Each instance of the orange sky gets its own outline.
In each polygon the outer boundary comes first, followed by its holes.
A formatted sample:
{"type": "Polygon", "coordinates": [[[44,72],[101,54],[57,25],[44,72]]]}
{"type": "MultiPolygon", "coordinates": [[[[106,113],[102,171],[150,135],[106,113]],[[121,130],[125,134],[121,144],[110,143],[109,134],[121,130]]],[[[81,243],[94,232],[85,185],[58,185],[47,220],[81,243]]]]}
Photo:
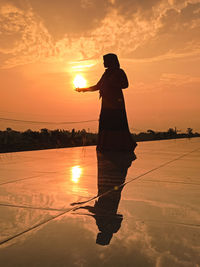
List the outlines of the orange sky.
{"type": "MultiPolygon", "coordinates": [[[[200,1],[190,0],[100,0],[62,0],[52,1],[30,0],[0,0],[0,118],[7,118],[23,120],[56,122],[71,121],[98,120],[100,104],[98,92],[84,94],[75,92],[73,86],[73,80],[76,74],[82,74],[87,80],[89,86],[96,83],[104,71],[102,63],[102,55],[110,52],[118,54],[121,66],[127,74],[130,84],[129,88],[124,90],[128,118],[131,131],[139,131],[151,129],[158,130],[166,130],[170,127],[176,127],[184,132],[188,126],[200,132],[200,102],[200,1]]],[[[18,130],[47,128],[86,129],[97,131],[98,127],[98,122],[65,125],[16,123],[0,120],[0,129],[11,127],[18,130]]]]}

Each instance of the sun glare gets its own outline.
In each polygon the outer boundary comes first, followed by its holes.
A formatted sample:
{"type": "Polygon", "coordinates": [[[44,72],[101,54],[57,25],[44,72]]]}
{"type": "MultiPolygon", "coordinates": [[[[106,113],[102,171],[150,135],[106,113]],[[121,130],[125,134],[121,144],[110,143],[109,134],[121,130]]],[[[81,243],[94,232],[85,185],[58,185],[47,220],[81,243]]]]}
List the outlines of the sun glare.
{"type": "Polygon", "coordinates": [[[87,82],[83,76],[79,74],[75,76],[73,83],[75,87],[76,88],[85,88],[87,83],[87,82]]]}
{"type": "Polygon", "coordinates": [[[71,181],[74,183],[78,183],[80,179],[82,172],[82,168],[79,166],[75,166],[71,168],[71,174],[72,172],[71,181]]]}
{"type": "Polygon", "coordinates": [[[72,69],[77,69],[75,70],[79,69],[77,70],[83,70],[85,68],[89,68],[95,65],[94,62],[93,64],[83,65],[81,65],[73,66],[72,69]]]}

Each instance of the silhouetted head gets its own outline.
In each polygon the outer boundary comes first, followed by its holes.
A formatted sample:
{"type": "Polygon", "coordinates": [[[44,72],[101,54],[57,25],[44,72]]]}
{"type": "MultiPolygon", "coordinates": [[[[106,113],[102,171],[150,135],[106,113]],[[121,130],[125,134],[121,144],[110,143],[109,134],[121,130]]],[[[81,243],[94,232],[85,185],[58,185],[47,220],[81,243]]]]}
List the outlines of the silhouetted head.
{"type": "Polygon", "coordinates": [[[110,53],[108,54],[107,54],[103,56],[104,62],[104,67],[107,68],[120,68],[120,66],[117,55],[110,53]]]}

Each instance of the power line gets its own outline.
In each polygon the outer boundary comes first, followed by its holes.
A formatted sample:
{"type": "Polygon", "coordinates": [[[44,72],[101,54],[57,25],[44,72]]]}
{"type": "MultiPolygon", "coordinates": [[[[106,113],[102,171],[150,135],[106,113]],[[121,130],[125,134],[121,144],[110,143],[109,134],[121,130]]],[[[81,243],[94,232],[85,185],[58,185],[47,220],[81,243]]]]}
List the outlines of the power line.
{"type": "MultiPolygon", "coordinates": [[[[57,122],[41,121],[22,120],[18,119],[6,118],[0,118],[0,121],[13,122],[19,123],[23,123],[40,124],[46,124],[53,125],[70,124],[87,123],[92,122],[96,122],[100,120],[94,120],[96,119],[90,120],[77,121],[73,121],[69,122],[71,121],[57,122]]],[[[141,132],[145,130],[143,129],[130,128],[130,130],[141,132]]]]}
{"type": "Polygon", "coordinates": [[[97,120],[89,120],[81,121],[77,121],[65,122],[67,121],[61,122],[54,122],[40,121],[36,121],[22,120],[16,119],[4,118],[0,118],[1,121],[5,121],[18,122],[28,123],[39,124],[54,124],[52,125],[58,124],[56,125],[63,124],[70,124],[85,123],[99,121],[97,120]]]}

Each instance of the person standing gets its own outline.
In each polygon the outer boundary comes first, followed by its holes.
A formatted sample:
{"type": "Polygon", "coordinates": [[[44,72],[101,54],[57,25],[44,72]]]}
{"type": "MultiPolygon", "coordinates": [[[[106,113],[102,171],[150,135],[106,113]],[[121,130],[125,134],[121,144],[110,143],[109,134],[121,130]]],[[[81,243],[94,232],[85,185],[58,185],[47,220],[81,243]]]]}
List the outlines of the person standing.
{"type": "Polygon", "coordinates": [[[108,151],[116,151],[133,152],[137,144],[131,135],[129,130],[126,112],[124,98],[122,90],[128,87],[128,80],[124,70],[120,68],[120,66],[117,55],[110,53],[103,56],[105,71],[98,83],[96,85],[86,88],[76,88],[76,91],[81,92],[95,91],[99,90],[100,96],[102,100],[101,110],[99,120],[99,124],[98,139],[97,150],[101,152],[108,151]]]}

